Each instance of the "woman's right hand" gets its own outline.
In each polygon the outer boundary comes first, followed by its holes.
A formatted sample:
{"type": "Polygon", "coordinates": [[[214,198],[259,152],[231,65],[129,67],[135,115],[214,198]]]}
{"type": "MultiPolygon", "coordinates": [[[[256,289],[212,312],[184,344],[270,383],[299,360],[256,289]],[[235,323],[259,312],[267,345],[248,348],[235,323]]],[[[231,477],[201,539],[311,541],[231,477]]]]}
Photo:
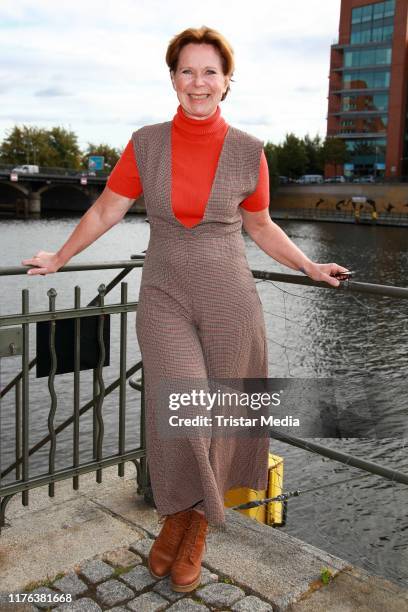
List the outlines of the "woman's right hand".
{"type": "Polygon", "coordinates": [[[63,262],[61,261],[57,253],[47,252],[43,251],[39,251],[36,255],[29,259],[22,260],[22,265],[30,265],[36,267],[30,268],[27,272],[27,274],[32,275],[39,274],[44,275],[53,273],[63,266],[63,262]]]}

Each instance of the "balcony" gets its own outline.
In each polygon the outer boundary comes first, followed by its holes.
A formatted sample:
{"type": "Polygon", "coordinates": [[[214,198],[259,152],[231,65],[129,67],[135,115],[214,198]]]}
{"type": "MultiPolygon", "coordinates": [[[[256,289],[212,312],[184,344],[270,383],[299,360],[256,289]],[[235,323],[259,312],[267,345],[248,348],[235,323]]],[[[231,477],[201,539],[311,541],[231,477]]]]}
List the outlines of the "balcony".
{"type": "Polygon", "coordinates": [[[346,118],[351,118],[366,117],[381,115],[381,116],[386,115],[388,116],[388,111],[386,110],[343,110],[339,109],[329,113],[329,115],[334,116],[343,116],[346,118]]]}
{"type": "Polygon", "coordinates": [[[382,47],[380,48],[386,47],[392,45],[392,40],[387,40],[385,41],[377,41],[361,43],[352,43],[345,41],[338,43],[332,44],[331,47],[332,49],[345,51],[348,50],[369,49],[374,47],[377,48],[382,47]]]}
{"type": "Polygon", "coordinates": [[[345,66],[343,65],[339,67],[333,68],[331,69],[335,72],[341,72],[345,70],[349,71],[374,70],[390,69],[391,67],[391,63],[386,63],[388,64],[372,64],[361,66],[345,66]]]}
{"type": "Polygon", "coordinates": [[[360,94],[369,93],[385,93],[389,92],[390,87],[383,87],[379,88],[369,88],[349,89],[351,88],[343,89],[334,89],[330,91],[330,94],[336,95],[340,95],[345,93],[347,94],[362,93],[360,94]]]}
{"type": "Polygon", "coordinates": [[[386,131],[378,132],[350,132],[346,133],[334,130],[330,130],[327,134],[329,136],[336,136],[337,138],[348,139],[357,139],[378,138],[382,138],[386,137],[387,133],[386,131]]]}

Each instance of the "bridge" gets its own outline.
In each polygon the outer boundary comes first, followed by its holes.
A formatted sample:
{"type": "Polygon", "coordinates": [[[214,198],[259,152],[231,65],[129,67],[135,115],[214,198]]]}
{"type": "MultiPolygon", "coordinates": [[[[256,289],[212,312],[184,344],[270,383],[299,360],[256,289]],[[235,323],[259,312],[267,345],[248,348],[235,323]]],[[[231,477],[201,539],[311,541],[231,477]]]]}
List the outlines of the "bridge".
{"type": "MultiPolygon", "coordinates": [[[[31,173],[13,172],[13,166],[0,166],[0,215],[24,217],[39,216],[43,210],[85,211],[90,207],[104,189],[109,175],[104,173],[89,173],[72,169],[50,168],[40,168],[40,173],[31,173]]],[[[131,212],[145,212],[143,198],[139,198],[131,208],[131,212]]]]}

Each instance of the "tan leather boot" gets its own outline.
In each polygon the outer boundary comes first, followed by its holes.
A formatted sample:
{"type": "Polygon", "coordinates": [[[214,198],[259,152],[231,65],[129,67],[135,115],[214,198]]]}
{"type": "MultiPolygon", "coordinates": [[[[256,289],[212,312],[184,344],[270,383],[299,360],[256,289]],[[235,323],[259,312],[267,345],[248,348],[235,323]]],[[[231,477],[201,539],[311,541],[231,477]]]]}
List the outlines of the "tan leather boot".
{"type": "Polygon", "coordinates": [[[172,565],[175,560],[186,529],[190,526],[191,521],[192,509],[178,512],[160,519],[160,522],[164,522],[163,526],[150,551],[148,559],[148,567],[153,577],[160,579],[169,575],[172,565]]]}
{"type": "Polygon", "coordinates": [[[171,588],[177,592],[189,592],[195,589],[200,584],[201,576],[201,562],[204,552],[206,537],[208,529],[208,523],[204,515],[192,509],[191,524],[186,530],[182,541],[180,545],[176,559],[173,564],[171,570],[171,588]]]}

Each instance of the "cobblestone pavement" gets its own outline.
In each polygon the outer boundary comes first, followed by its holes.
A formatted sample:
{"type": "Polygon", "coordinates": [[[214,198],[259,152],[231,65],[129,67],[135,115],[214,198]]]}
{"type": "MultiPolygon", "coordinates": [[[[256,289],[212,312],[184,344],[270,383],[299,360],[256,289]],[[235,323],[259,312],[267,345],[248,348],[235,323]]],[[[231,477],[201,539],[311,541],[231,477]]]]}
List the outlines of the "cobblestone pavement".
{"type": "Polygon", "coordinates": [[[168,577],[158,581],[151,576],[146,564],[149,551],[154,539],[145,538],[136,541],[127,548],[120,548],[84,562],[76,566],[66,575],[48,579],[47,586],[35,586],[32,590],[28,584],[24,592],[32,595],[33,603],[8,603],[11,597],[6,593],[0,593],[0,612],[34,612],[40,611],[93,612],[105,611],[116,612],[158,612],[164,610],[175,612],[198,612],[208,610],[216,610],[240,612],[266,612],[274,610],[271,604],[247,592],[235,585],[227,578],[212,573],[203,566],[201,584],[194,592],[184,594],[171,591],[168,577]],[[72,596],[72,601],[65,601],[68,596],[72,596]]]}

